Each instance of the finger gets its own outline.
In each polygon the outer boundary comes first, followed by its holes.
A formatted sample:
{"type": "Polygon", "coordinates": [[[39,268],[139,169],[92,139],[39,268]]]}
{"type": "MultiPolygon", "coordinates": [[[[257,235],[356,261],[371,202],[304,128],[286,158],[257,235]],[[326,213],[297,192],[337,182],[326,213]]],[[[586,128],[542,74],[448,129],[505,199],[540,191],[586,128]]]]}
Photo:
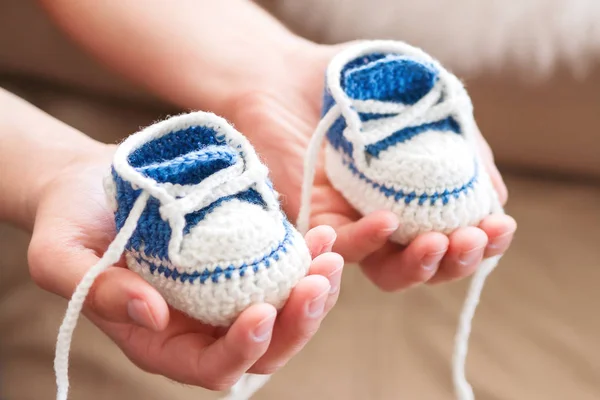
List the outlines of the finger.
{"type": "Polygon", "coordinates": [[[166,356],[160,358],[164,361],[161,366],[161,371],[168,371],[168,376],[182,383],[201,386],[210,390],[227,390],[267,351],[272,337],[273,327],[277,313],[276,309],[271,305],[262,303],[251,306],[241,313],[225,335],[208,345],[205,336],[195,333],[190,333],[176,336],[165,342],[162,349],[166,356]]]}
{"type": "Polygon", "coordinates": [[[495,190],[496,190],[500,203],[504,206],[506,204],[508,197],[508,190],[506,185],[497,167],[494,162],[490,160],[486,160],[484,163],[489,175],[495,190]]]}
{"type": "Polygon", "coordinates": [[[382,210],[370,214],[354,222],[336,227],[337,235],[337,239],[334,245],[333,250],[343,256],[346,261],[351,262],[359,262],[372,253],[382,248],[388,241],[393,232],[397,230],[399,225],[398,217],[394,213],[382,210]]]}
{"type": "Polygon", "coordinates": [[[489,145],[479,130],[476,131],[477,138],[477,142],[481,156],[494,187],[498,195],[500,201],[503,206],[506,202],[508,197],[508,191],[503,179],[495,163],[493,153],[489,145]]]}
{"type": "Polygon", "coordinates": [[[86,307],[103,319],[114,322],[132,323],[156,331],[162,331],[167,327],[169,320],[169,309],[167,303],[158,291],[137,274],[125,268],[111,267],[97,278],[86,299],[86,307]]]}
{"type": "MultiPolygon", "coordinates": [[[[125,268],[117,267],[110,267],[97,277],[86,297],[85,306],[85,312],[91,311],[107,321],[122,323],[133,323],[140,326],[157,331],[165,330],[169,320],[169,309],[164,299],[153,287],[137,274],[125,268]]],[[[47,237],[41,243],[38,234],[34,234],[29,251],[29,263],[33,278],[42,288],[69,299],[87,271],[99,261],[99,257],[88,250],[57,243],[47,237]]]]}
{"type": "Polygon", "coordinates": [[[488,237],[488,243],[485,250],[484,256],[489,257],[499,255],[505,253],[508,249],[512,241],[517,228],[517,224],[513,217],[506,215],[491,215],[483,220],[479,226],[479,228],[485,232],[488,237]]]}
{"type": "Polygon", "coordinates": [[[325,305],[325,313],[329,312],[333,307],[337,301],[339,294],[344,266],[344,260],[338,253],[325,253],[314,259],[309,270],[308,275],[320,275],[325,277],[328,279],[330,286],[329,295],[325,305]]]}
{"type": "Polygon", "coordinates": [[[316,333],[325,314],[325,306],[329,296],[330,286],[328,281],[325,277],[318,275],[311,275],[302,279],[293,290],[275,325],[272,343],[267,353],[253,367],[249,372],[261,374],[271,374],[287,363],[289,359],[298,353],[312,337],[316,333]]]}
{"type": "Polygon", "coordinates": [[[441,263],[435,276],[429,280],[429,283],[438,283],[456,279],[460,279],[471,275],[477,268],[482,260],[485,248],[487,244],[487,235],[480,229],[476,227],[465,227],[457,230],[449,235],[449,246],[448,251],[441,263]]]}
{"type": "Polygon", "coordinates": [[[405,249],[389,244],[383,249],[366,258],[361,264],[361,268],[370,280],[381,289],[389,292],[404,289],[429,280],[436,273],[439,264],[446,253],[448,246],[448,238],[440,233],[432,232],[417,236],[405,249]]]}
{"type": "Polygon", "coordinates": [[[331,226],[321,225],[323,226],[318,226],[308,231],[305,237],[309,250],[311,254],[312,258],[314,258],[325,252],[330,252],[332,248],[337,236],[335,231],[331,226]]]}

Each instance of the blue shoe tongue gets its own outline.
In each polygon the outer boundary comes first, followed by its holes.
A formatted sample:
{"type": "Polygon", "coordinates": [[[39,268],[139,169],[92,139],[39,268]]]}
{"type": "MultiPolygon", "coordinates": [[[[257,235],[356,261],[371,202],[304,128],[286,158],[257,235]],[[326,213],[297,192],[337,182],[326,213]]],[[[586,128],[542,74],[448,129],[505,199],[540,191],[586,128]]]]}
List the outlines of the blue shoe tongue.
{"type": "Polygon", "coordinates": [[[434,67],[407,57],[399,56],[386,56],[373,60],[373,58],[365,58],[364,63],[360,66],[360,59],[350,64],[342,74],[341,82],[342,88],[350,98],[358,100],[375,100],[402,103],[409,105],[416,103],[432,89],[438,78],[438,74],[434,67]]]}
{"type": "Polygon", "coordinates": [[[186,185],[192,185],[197,184],[211,175],[223,169],[235,164],[238,155],[234,150],[227,146],[217,146],[212,145],[193,151],[162,161],[145,165],[137,168],[144,175],[160,183],[167,183],[186,185]]]}

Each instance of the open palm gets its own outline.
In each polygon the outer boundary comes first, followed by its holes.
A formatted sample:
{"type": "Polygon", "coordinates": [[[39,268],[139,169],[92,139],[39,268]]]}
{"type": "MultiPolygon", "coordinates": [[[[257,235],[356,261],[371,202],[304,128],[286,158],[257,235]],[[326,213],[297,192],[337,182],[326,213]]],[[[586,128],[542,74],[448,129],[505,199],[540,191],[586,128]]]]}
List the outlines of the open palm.
{"type": "MultiPolygon", "coordinates": [[[[278,316],[274,307],[267,304],[257,304],[245,310],[229,329],[217,328],[203,324],[169,308],[162,296],[139,276],[122,265],[111,267],[96,280],[88,296],[84,311],[87,317],[115,341],[129,358],[144,370],[163,375],[179,382],[220,390],[230,387],[245,372],[272,373],[298,352],[317,330],[323,318],[336,302],[343,261],[339,255],[330,252],[336,235],[330,227],[319,227],[308,233],[306,239],[314,259],[308,275],[298,283],[285,306],[278,316]]],[[[94,151],[78,156],[47,185],[41,195],[29,255],[31,275],[41,287],[69,299],[86,271],[97,262],[115,235],[113,216],[107,205],[102,187],[102,179],[110,164],[114,147],[99,145],[94,151]]]]}
{"type": "MultiPolygon", "coordinates": [[[[399,222],[395,214],[382,210],[362,217],[332,186],[325,175],[322,151],[317,167],[312,199],[311,227],[322,224],[332,226],[338,235],[334,250],[342,255],[346,261],[359,263],[366,275],[383,290],[390,291],[402,289],[420,283],[435,283],[465,277],[473,273],[484,256],[500,255],[509,247],[516,225],[514,219],[505,215],[488,216],[478,227],[461,228],[448,236],[434,232],[420,235],[407,248],[391,243],[388,238],[397,229],[399,222]]],[[[283,87],[280,81],[275,87],[263,87],[238,97],[231,118],[241,131],[247,134],[272,171],[276,188],[284,195],[284,209],[294,221],[299,211],[301,187],[305,152],[311,136],[319,121],[325,71],[328,62],[341,46],[321,46],[320,50],[291,64],[283,87]]],[[[501,201],[506,203],[507,193],[501,177],[493,162],[492,151],[479,133],[479,147],[501,201]]]]}

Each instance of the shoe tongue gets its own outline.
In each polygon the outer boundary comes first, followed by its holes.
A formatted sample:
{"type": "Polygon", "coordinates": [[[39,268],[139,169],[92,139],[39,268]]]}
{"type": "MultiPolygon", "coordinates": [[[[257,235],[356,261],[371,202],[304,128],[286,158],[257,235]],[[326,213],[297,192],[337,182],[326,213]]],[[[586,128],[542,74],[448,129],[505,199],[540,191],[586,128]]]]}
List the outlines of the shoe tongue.
{"type": "Polygon", "coordinates": [[[438,73],[434,67],[405,56],[398,56],[388,55],[377,59],[365,58],[362,65],[358,59],[342,73],[341,84],[343,89],[350,98],[358,100],[375,100],[402,103],[409,105],[416,103],[432,89],[438,78],[438,73]]]}
{"type": "Polygon", "coordinates": [[[194,185],[199,183],[211,175],[227,167],[234,165],[237,160],[238,155],[234,150],[227,146],[217,146],[211,145],[181,155],[137,168],[144,175],[160,183],[168,183],[184,185],[194,185]]]}

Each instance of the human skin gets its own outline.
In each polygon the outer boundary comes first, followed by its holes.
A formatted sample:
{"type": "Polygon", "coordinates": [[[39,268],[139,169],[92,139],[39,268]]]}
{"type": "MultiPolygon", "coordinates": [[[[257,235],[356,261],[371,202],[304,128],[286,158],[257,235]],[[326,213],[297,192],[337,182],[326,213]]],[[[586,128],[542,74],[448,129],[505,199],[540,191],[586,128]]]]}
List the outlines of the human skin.
{"type": "MultiPolygon", "coordinates": [[[[325,68],[332,57],[344,44],[332,46],[313,43],[295,35],[255,4],[246,0],[219,2],[208,0],[182,0],[175,2],[96,1],[40,0],[58,25],[77,43],[106,65],[159,96],[184,108],[209,110],[227,118],[248,137],[270,168],[276,189],[283,194],[283,207],[291,220],[295,220],[299,209],[304,154],[312,133],[319,120],[325,68]]],[[[334,249],[349,262],[358,263],[369,278],[382,290],[395,291],[423,283],[440,283],[472,275],[484,256],[500,255],[508,249],[516,228],[516,221],[508,215],[489,215],[479,226],[459,229],[448,236],[434,232],[421,235],[405,248],[387,240],[400,223],[394,213],[381,210],[365,216],[360,216],[328,182],[321,161],[317,167],[310,226],[327,225],[335,229],[338,237],[334,249]]],[[[507,201],[507,191],[487,143],[478,131],[479,148],[502,204],[507,201]]]]}
{"type": "MultiPolygon", "coordinates": [[[[337,301],[343,267],[343,257],[330,251],[336,236],[332,228],[320,225],[307,233],[306,240],[313,259],[308,274],[296,285],[284,307],[278,312],[270,304],[256,304],[245,310],[229,329],[215,328],[191,319],[172,309],[152,286],[121,263],[111,267],[98,277],[86,299],[84,314],[112,339],[135,364],[147,371],[160,374],[177,381],[216,390],[228,389],[244,372],[272,373],[282,366],[301,349],[316,333],[322,321],[337,301]]],[[[107,203],[102,186],[103,177],[108,173],[115,147],[98,142],[46,114],[10,93],[0,90],[0,221],[6,221],[32,233],[28,256],[31,276],[40,287],[68,299],[87,270],[97,262],[116,234],[114,217],[107,203]]]]}
{"type": "MultiPolygon", "coordinates": [[[[49,14],[72,39],[109,67],[155,94],[185,109],[202,109],[224,116],[246,135],[270,168],[275,187],[283,196],[283,207],[292,221],[298,213],[305,150],[319,118],[324,71],[329,60],[345,44],[334,46],[319,45],[295,36],[253,3],[243,0],[220,2],[205,0],[169,2],[39,0],[49,14]]],[[[14,139],[19,150],[4,151],[0,158],[5,166],[20,166],[16,176],[6,177],[2,193],[11,192],[10,200],[0,200],[0,214],[34,230],[30,253],[30,270],[37,284],[50,291],[68,298],[85,268],[91,266],[113,236],[109,215],[98,202],[99,186],[87,186],[83,192],[95,195],[66,198],[47,189],[55,184],[65,192],[80,194],[81,188],[69,186],[70,179],[82,184],[99,178],[99,171],[107,166],[113,150],[110,146],[95,142],[70,128],[58,127],[44,118],[25,117],[32,124],[18,129],[30,132],[45,124],[41,131],[62,131],[51,144],[40,137],[14,139]],[[66,201],[78,203],[82,213],[76,217],[63,215],[66,201]],[[55,154],[48,159],[37,157],[31,165],[18,164],[20,158],[27,157],[34,154],[55,154]],[[76,260],[77,269],[59,268],[66,260],[76,260]]],[[[437,233],[423,234],[404,248],[387,240],[400,223],[395,215],[383,210],[361,217],[329,183],[319,162],[315,181],[311,226],[332,226],[335,232],[322,227],[316,230],[314,255],[329,251],[330,246],[347,261],[359,264],[366,275],[382,290],[395,291],[423,283],[430,284],[465,278],[474,272],[483,257],[504,253],[509,246],[517,225],[510,216],[489,216],[477,227],[462,228],[448,236],[437,233]]],[[[123,268],[113,268],[92,292],[89,316],[123,348],[123,337],[111,332],[116,324],[130,324],[133,315],[152,328],[165,329],[178,319],[169,318],[168,310],[148,285],[123,268]],[[126,305],[132,300],[113,296],[110,281],[123,293],[140,297],[144,304],[140,310],[126,305]]],[[[314,333],[318,324],[310,323],[306,331],[293,319],[305,310],[300,300],[295,312],[283,313],[273,324],[284,332],[286,324],[291,327],[276,351],[247,347],[232,350],[239,358],[212,370],[224,371],[218,376],[207,376],[196,369],[192,377],[178,370],[176,363],[145,359],[133,350],[127,354],[143,368],[178,380],[212,388],[226,388],[245,368],[255,372],[271,372],[282,366],[314,333]],[[249,355],[242,350],[249,348],[256,352],[249,355]]],[[[334,252],[314,258],[325,257],[325,262],[312,279],[303,300],[332,285],[332,278],[318,279],[337,271],[341,261],[334,252]]],[[[506,188],[494,164],[492,153],[480,134],[479,147],[502,203],[507,199],[506,188]]],[[[207,340],[228,342],[215,331],[209,331],[207,340]]],[[[248,321],[244,327],[258,325],[260,317],[248,321]]],[[[258,315],[268,318],[270,310],[261,308],[258,315]]],[[[336,301],[327,298],[325,311],[336,301]]]]}

